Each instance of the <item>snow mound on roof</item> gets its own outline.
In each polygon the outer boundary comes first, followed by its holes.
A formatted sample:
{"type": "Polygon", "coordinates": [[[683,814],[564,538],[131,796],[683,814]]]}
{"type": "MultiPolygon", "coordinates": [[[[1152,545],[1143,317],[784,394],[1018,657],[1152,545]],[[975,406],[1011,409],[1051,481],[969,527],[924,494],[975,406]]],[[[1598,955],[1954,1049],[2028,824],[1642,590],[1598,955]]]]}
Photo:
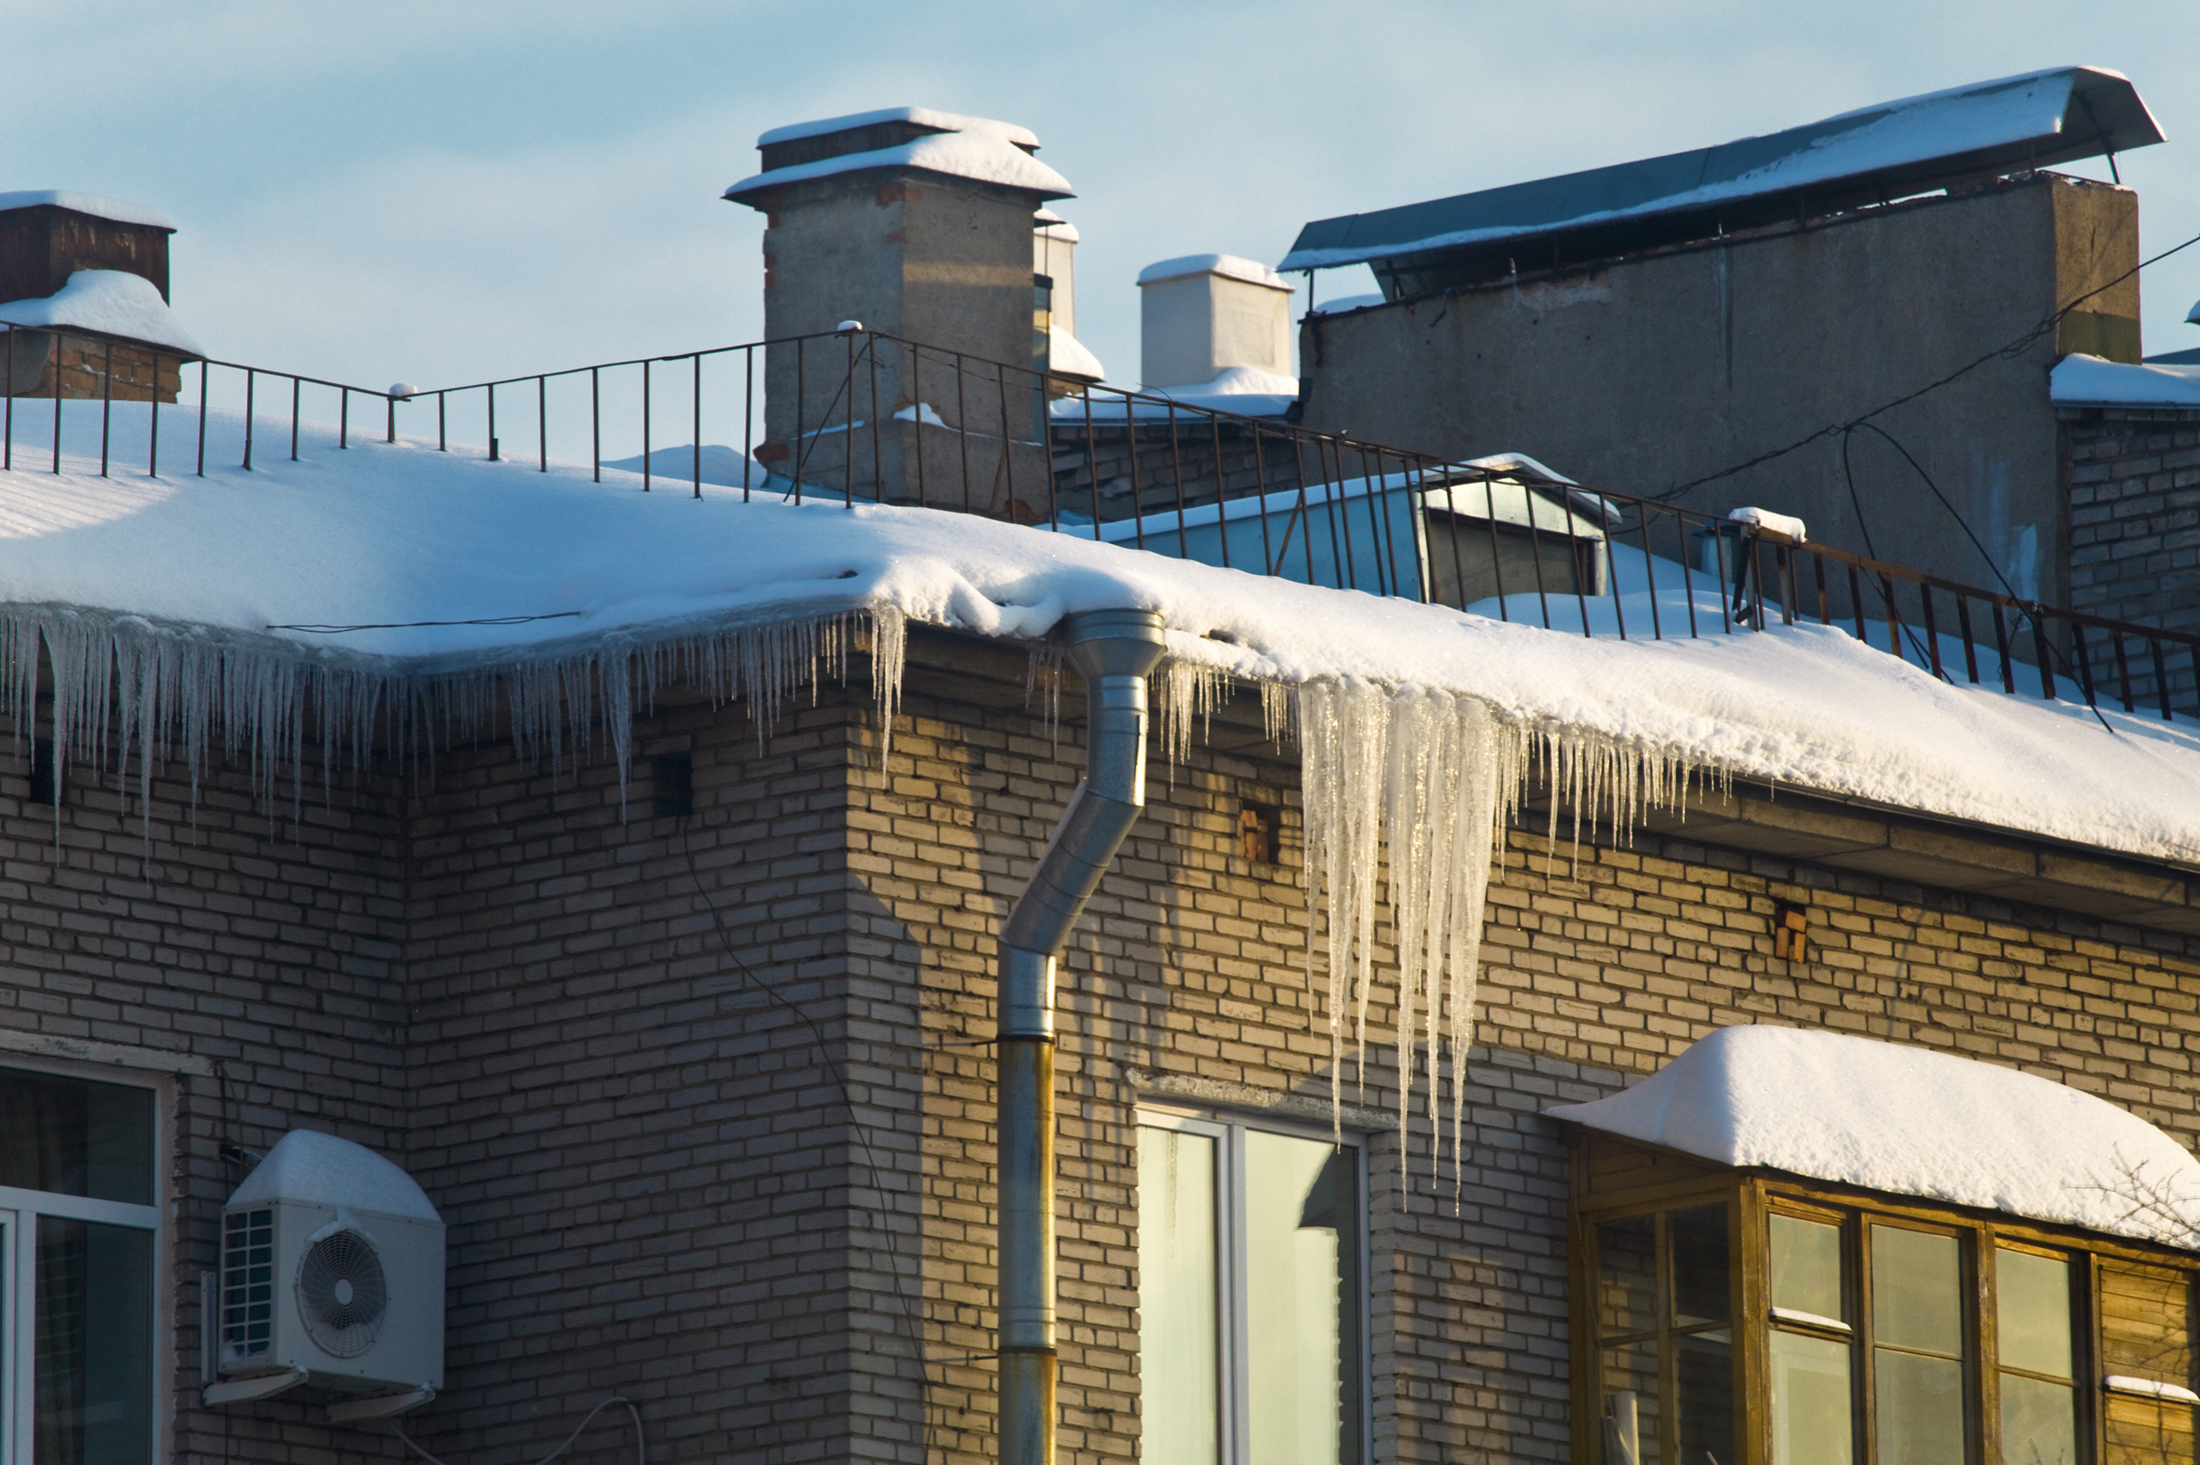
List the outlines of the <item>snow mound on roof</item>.
{"type": "Polygon", "coordinates": [[[2051,400],[2058,406],[2118,406],[2184,408],[2200,406],[2200,366],[2118,363],[2081,352],[2064,357],[2053,369],[2050,376],[2051,400]]]}
{"type": "MultiPolygon", "coordinates": [[[[336,442],[335,427],[306,424],[298,463],[268,452],[242,471],[242,421],[210,411],[205,478],[193,475],[195,406],[162,407],[162,477],[145,478],[137,453],[99,476],[101,403],[66,403],[62,473],[47,472],[51,403],[16,402],[16,472],[0,474],[0,620],[58,606],[147,619],[197,638],[225,637],[320,664],[425,676],[453,666],[521,667],[621,638],[637,646],[726,625],[779,624],[874,609],[993,637],[1040,637],[1069,611],[1131,606],[1163,611],[1176,657],[1244,677],[1290,683],[1345,676],[1475,695],[1509,725],[1572,730],[1756,778],[2144,857],[2200,863],[2200,724],[1947,684],[1838,628],[1803,624],[1689,638],[1669,619],[1665,641],[1562,634],[1444,607],[1300,584],[963,514],[896,506],[786,503],[742,500],[739,490],[641,493],[638,476],[592,484],[589,464],[487,462],[480,449],[437,452],[432,402],[398,407],[399,432],[425,428],[425,440],[336,442]]],[[[147,403],[112,405],[112,442],[148,443],[147,403]]],[[[288,412],[262,414],[260,443],[287,442],[288,412]]]]}
{"type": "Polygon", "coordinates": [[[1105,379],[1105,369],[1099,359],[1072,334],[1058,325],[1051,325],[1050,332],[1049,369],[1056,373],[1096,382],[1105,379]]]}
{"type": "Polygon", "coordinates": [[[25,326],[73,327],[162,346],[184,355],[198,358],[205,354],[195,340],[181,328],[156,286],[137,274],[108,270],[78,270],[53,296],[0,303],[0,320],[25,326]]]}
{"type": "Polygon", "coordinates": [[[723,196],[739,201],[744,194],[779,185],[878,168],[907,168],[960,177],[1053,198],[1074,196],[1065,177],[996,133],[952,132],[924,136],[894,147],[848,154],[756,174],[729,187],[723,196]]]}
{"type": "Polygon", "coordinates": [[[142,225],[171,230],[177,227],[169,215],[154,208],[108,197],[67,190],[20,190],[0,193],[0,210],[50,205],[122,223],[142,225]]]}
{"type": "Polygon", "coordinates": [[[882,109],[786,125],[766,131],[756,140],[759,147],[894,121],[904,121],[949,132],[990,134],[1012,144],[1037,148],[1039,139],[1026,128],[1002,121],[934,110],[929,108],[911,106],[882,109]]]}
{"type": "Polygon", "coordinates": [[[403,1169],[369,1148],[323,1133],[294,1129],[279,1141],[230,1197],[229,1206],[264,1205],[285,1201],[354,1209],[436,1223],[441,1218],[420,1187],[403,1169]]]}
{"type": "Polygon", "coordinates": [[[1321,315],[1346,313],[1380,306],[1387,303],[1387,297],[1378,292],[1345,296],[1319,303],[1312,307],[1311,313],[1321,315]]]}
{"type": "Polygon", "coordinates": [[[1822,1180],[2188,1247],[2200,1237],[2158,1215],[2135,1215],[2127,1171],[2151,1186],[2200,1202],[2200,1163],[2168,1134],[2111,1103],[2044,1078],[1945,1054],[1839,1034],[1764,1026],[1723,1028],[1697,1042],[1655,1074],[1613,1098],[1546,1109],[1545,1115],[1736,1167],[1762,1167],[1822,1180]]]}
{"type": "Polygon", "coordinates": [[[1142,286],[1167,280],[1209,273],[1290,292],[1294,288],[1271,267],[1259,262],[1231,255],[1210,253],[1171,258],[1148,265],[1139,272],[1136,283],[1142,286]]]}

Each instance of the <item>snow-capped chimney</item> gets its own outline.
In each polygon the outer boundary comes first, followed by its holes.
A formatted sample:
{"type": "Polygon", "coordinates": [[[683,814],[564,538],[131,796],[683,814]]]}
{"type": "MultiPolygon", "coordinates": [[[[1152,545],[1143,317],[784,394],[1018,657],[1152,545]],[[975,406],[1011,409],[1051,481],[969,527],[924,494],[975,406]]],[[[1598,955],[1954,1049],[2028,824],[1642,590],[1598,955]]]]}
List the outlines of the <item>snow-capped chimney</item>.
{"type": "MultiPolygon", "coordinates": [[[[904,106],[766,131],[758,140],[763,171],[730,187],[723,196],[764,212],[765,334],[774,341],[831,332],[844,319],[925,348],[921,385],[903,346],[873,343],[866,355],[856,417],[869,411],[870,367],[879,367],[879,415],[944,411],[956,400],[952,380],[933,381],[935,351],[943,378],[953,378],[952,355],[1024,369],[1007,409],[1018,424],[1029,422],[1038,382],[1031,369],[1046,366],[1043,338],[1035,344],[1034,211],[1047,200],[1072,196],[1067,180],[1036,158],[1037,138],[1015,124],[904,106]]],[[[796,441],[847,410],[845,356],[835,372],[815,347],[774,347],[767,356],[767,442],[756,456],[777,474],[794,471],[796,441]]],[[[915,487],[883,467],[886,482],[851,486],[858,493],[913,498],[915,487]]],[[[836,447],[821,440],[803,447],[803,465],[817,454],[821,474],[836,447]]],[[[1038,486],[1045,471],[1016,469],[1016,477],[1038,486]]],[[[974,419],[979,409],[966,382],[962,391],[974,419]]]]}
{"type": "Polygon", "coordinates": [[[12,331],[12,348],[0,343],[0,392],[17,396],[51,396],[59,396],[175,401],[182,361],[201,352],[169,315],[169,238],[176,226],[163,213],[139,205],[64,190],[0,192],[0,319],[27,328],[12,331]]]}
{"type": "Polygon", "coordinates": [[[1142,309],[1141,380],[1146,388],[1185,387],[1211,383],[1235,367],[1286,378],[1290,372],[1291,300],[1293,289],[1269,266],[1230,255],[1208,254],[1169,259],[1148,266],[1138,275],[1142,309]]]}
{"type": "Polygon", "coordinates": [[[1080,238],[1077,228],[1050,209],[1039,209],[1034,215],[1034,268],[1038,276],[1049,282],[1048,297],[1050,314],[1048,368],[1054,375],[1075,381],[1098,382],[1105,376],[1099,360],[1076,339],[1075,292],[1075,251],[1080,238]]]}

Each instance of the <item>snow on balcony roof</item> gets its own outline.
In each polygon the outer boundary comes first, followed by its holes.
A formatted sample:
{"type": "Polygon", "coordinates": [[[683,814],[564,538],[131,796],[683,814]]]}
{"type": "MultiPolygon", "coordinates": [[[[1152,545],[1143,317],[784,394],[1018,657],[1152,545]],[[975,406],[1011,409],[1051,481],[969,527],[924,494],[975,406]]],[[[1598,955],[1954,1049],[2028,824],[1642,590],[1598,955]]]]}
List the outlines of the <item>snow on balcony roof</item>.
{"type": "Polygon", "coordinates": [[[1879,104],[1783,131],[1715,146],[1425,202],[1308,223],[1279,267],[1284,270],[1321,268],[1556,233],[1618,221],[1704,213],[1706,234],[1715,220],[1732,229],[1762,221],[1744,203],[1761,199],[1770,218],[1794,216],[1793,196],[1805,189],[1820,211],[1931,191],[1959,179],[2045,166],[2161,142],[2164,135],[2129,81],[2116,71],[2078,67],[2046,70],[1879,104]]]}
{"type": "Polygon", "coordinates": [[[173,232],[178,227],[169,215],[155,208],[106,197],[67,190],[20,190],[0,193],[0,211],[40,206],[54,206],[116,222],[154,227],[173,232]]]}
{"type": "MultiPolygon", "coordinates": [[[[100,403],[66,411],[62,473],[28,455],[47,430],[17,402],[16,472],[0,474],[0,623],[131,626],[127,634],[387,677],[535,666],[613,645],[645,645],[747,626],[788,625],[872,608],[992,637],[1038,638],[1070,611],[1130,605],[1162,611],[1177,658],[1248,677],[1292,683],[1343,676],[1469,693],[1513,726],[1574,730],[1749,777],[2147,858],[2200,864],[2200,723],[2102,709],[2112,737],[2086,707],[1948,684],[1833,627],[1773,625],[1763,632],[1648,641],[1560,634],[1441,607],[1299,584],[967,515],[892,506],[791,505],[728,491],[641,494],[638,475],[484,460],[477,450],[435,451],[433,406],[398,407],[399,430],[429,437],[335,449],[335,428],[305,425],[301,462],[266,447],[288,441],[288,411],[263,413],[255,471],[241,471],[242,424],[234,414],[208,413],[207,477],[191,476],[196,407],[163,408],[161,478],[127,463],[99,476],[100,403]]],[[[112,404],[112,443],[147,443],[146,403],[112,404]]]]}
{"type": "Polygon", "coordinates": [[[176,320],[155,284],[134,273],[108,270],[80,270],[72,273],[61,290],[50,296],[0,303],[0,321],[33,327],[66,326],[160,346],[189,357],[200,358],[206,354],[176,320]]]}
{"type": "Polygon", "coordinates": [[[847,154],[766,171],[744,179],[725,189],[724,198],[747,203],[753,196],[781,185],[873,169],[914,169],[1021,190],[1040,198],[1061,198],[1075,196],[1066,178],[997,132],[967,131],[930,134],[893,147],[847,154]]]}
{"type": "Polygon", "coordinates": [[[1653,1075],[1610,1099],[1547,1108],[1546,1116],[1736,1167],[1759,1167],[1885,1193],[1923,1198],[2190,1248],[2200,1241],[2191,1227],[2136,1210],[2128,1191],[2132,1174],[2168,1193],[2200,1200],[2200,1163],[2170,1135],[2110,1102],[2038,1076],[1933,1051],[1839,1034],[1766,1026],[1723,1028],[1698,1041],[1653,1075]]]}
{"type": "Polygon", "coordinates": [[[1136,283],[1142,286],[1173,279],[1205,274],[1212,274],[1290,292],[1295,287],[1281,278],[1275,270],[1259,262],[1225,254],[1210,253],[1171,258],[1148,265],[1139,272],[1136,283]]]}
{"type": "Polygon", "coordinates": [[[2150,363],[2116,363],[2080,352],[2065,357],[2050,372],[2050,394],[2054,405],[2064,407],[2128,407],[2174,409],[2200,408],[2200,366],[2150,363]]]}
{"type": "Polygon", "coordinates": [[[898,121],[935,128],[943,132],[980,133],[995,136],[1007,142],[1035,148],[1039,145],[1036,135],[1025,128],[1006,122],[912,106],[889,108],[786,125],[766,131],[756,139],[759,148],[837,132],[898,121]]]}

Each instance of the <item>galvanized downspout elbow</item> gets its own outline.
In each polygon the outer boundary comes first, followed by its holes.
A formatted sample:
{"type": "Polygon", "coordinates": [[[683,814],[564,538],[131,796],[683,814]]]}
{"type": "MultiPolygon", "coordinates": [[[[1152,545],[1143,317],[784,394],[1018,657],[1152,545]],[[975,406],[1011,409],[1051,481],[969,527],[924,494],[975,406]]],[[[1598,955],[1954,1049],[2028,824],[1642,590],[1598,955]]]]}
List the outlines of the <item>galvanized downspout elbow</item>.
{"type": "Polygon", "coordinates": [[[1112,610],[1073,614],[1065,623],[1066,655],[1085,677],[1088,711],[1087,775],[1074,792],[1038,868],[1007,916],[1000,938],[998,1058],[1000,1465],[1053,1465],[1055,1457],[1056,1383],[1054,1176],[1054,997],[1056,960],[1066,938],[1144,806],[1148,676],[1164,650],[1160,615],[1152,611],[1112,610]]]}

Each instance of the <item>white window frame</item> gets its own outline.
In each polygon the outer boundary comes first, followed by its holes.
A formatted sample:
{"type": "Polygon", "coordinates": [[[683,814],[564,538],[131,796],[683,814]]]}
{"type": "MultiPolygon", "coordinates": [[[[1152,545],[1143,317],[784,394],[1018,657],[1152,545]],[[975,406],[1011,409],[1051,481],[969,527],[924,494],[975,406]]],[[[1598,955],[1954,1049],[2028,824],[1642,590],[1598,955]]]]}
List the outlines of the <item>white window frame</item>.
{"type": "Polygon", "coordinates": [[[0,1460],[27,1465],[34,1459],[35,1432],[31,1412],[35,1396],[36,1269],[37,1219],[47,1215],[154,1232],[152,1272],[154,1294],[149,1355],[150,1465],[168,1458],[172,1390],[163,1386],[174,1365],[174,1322],[170,1228],[162,1222],[169,1200],[169,1168],[163,1161],[172,1148],[174,1082],[161,1075],[0,1050],[0,1069],[144,1090],[151,1093],[154,1117],[151,1155],[153,1203],[142,1205],[0,1186],[0,1220],[6,1223],[5,1245],[0,1253],[0,1399],[0,1460]]]}
{"type": "MultiPolygon", "coordinates": [[[[1242,1221],[1246,1213],[1245,1135],[1256,1131],[1332,1144],[1335,1132],[1320,1125],[1141,1102],[1135,1111],[1135,1125],[1198,1135],[1215,1141],[1218,1172],[1215,1183],[1217,1302],[1217,1368],[1222,1396],[1218,1465],[1257,1465],[1250,1458],[1250,1399],[1244,1361],[1248,1356],[1248,1280],[1242,1221]]],[[[1371,1263],[1368,1146],[1366,1136],[1347,1128],[1341,1142],[1353,1153],[1357,1202],[1358,1339],[1360,1465],[1373,1462],[1371,1263]]]]}

